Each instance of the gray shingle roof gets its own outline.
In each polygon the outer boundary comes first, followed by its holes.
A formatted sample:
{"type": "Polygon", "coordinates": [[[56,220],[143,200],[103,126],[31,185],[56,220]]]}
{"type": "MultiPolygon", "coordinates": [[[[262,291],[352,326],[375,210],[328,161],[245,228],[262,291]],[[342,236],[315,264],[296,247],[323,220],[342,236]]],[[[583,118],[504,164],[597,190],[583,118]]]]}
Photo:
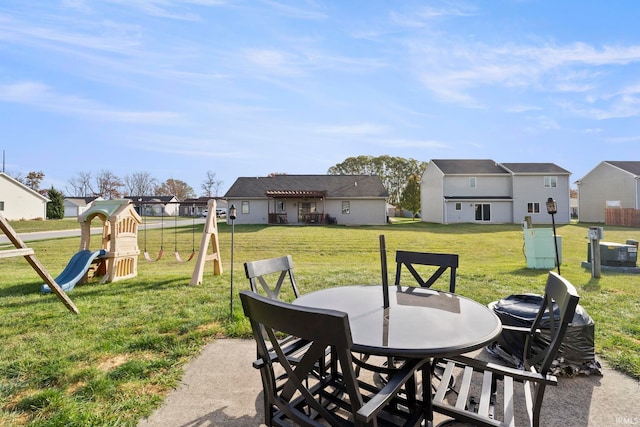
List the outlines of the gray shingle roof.
{"type": "Polygon", "coordinates": [[[640,176],[640,161],[605,161],[605,162],[628,172],[637,176],[640,176]]]}
{"type": "Polygon", "coordinates": [[[437,166],[445,175],[457,175],[480,174],[507,174],[508,172],[495,161],[488,159],[482,159],[478,160],[470,159],[432,159],[431,162],[437,166]]]}
{"type": "Polygon", "coordinates": [[[522,173],[523,174],[570,174],[570,172],[560,167],[553,163],[502,163],[503,167],[516,174],[522,173]]]}
{"type": "Polygon", "coordinates": [[[224,198],[236,198],[240,197],[253,198],[267,197],[267,192],[277,194],[304,197],[304,193],[324,194],[328,197],[363,198],[388,198],[388,193],[378,176],[362,175],[276,175],[269,177],[239,177],[225,194],[224,198]]]}
{"type": "Polygon", "coordinates": [[[570,174],[570,172],[560,167],[553,163],[499,163],[490,159],[434,159],[430,161],[437,166],[445,175],[495,174],[505,174],[509,173],[520,174],[570,174]]]}

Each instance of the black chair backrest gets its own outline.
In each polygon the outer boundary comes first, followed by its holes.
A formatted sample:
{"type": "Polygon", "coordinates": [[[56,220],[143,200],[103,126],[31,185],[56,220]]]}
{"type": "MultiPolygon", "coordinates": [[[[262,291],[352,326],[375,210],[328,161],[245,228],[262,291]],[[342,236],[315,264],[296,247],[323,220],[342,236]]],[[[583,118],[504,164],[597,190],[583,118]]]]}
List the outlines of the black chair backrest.
{"type": "Polygon", "coordinates": [[[249,280],[252,291],[258,293],[264,292],[268,298],[279,299],[280,294],[284,281],[288,276],[295,298],[299,297],[299,293],[293,270],[293,263],[291,255],[287,255],[280,257],[248,262],[244,264],[246,276],[249,280]],[[266,279],[274,279],[277,275],[277,280],[272,280],[271,286],[266,279]]]}
{"type": "Polygon", "coordinates": [[[402,267],[406,267],[421,287],[431,287],[441,276],[448,268],[450,273],[449,280],[449,292],[455,293],[456,279],[456,274],[459,263],[459,256],[456,254],[434,253],[404,251],[398,250],[396,253],[396,272],[395,285],[400,286],[401,273],[402,267]],[[425,280],[416,269],[414,265],[434,266],[439,268],[429,277],[425,280]]]}
{"type": "Polygon", "coordinates": [[[561,345],[567,328],[573,319],[579,299],[576,289],[571,283],[551,270],[548,275],[542,304],[525,341],[525,347],[523,357],[524,368],[528,370],[539,363],[539,372],[544,375],[549,371],[557,352],[561,345]],[[549,325],[549,341],[547,346],[539,349],[540,341],[534,339],[542,321],[546,317],[544,312],[548,313],[549,325]],[[554,314],[554,305],[559,315],[558,320],[554,314]],[[536,344],[536,350],[534,355],[534,340],[536,344]]]}
{"type": "MultiPolygon", "coordinates": [[[[266,401],[273,405],[296,425],[320,425],[308,413],[317,414],[331,425],[344,425],[344,420],[340,419],[330,410],[326,408],[322,398],[317,395],[313,388],[318,386],[312,381],[306,381],[312,372],[317,361],[324,356],[327,347],[331,347],[335,360],[339,367],[337,371],[327,372],[328,376],[340,374],[351,406],[350,413],[354,413],[362,407],[363,403],[354,370],[350,349],[352,345],[352,338],[347,314],[339,311],[298,306],[269,298],[247,291],[241,291],[240,296],[245,315],[250,320],[254,337],[258,345],[258,353],[263,365],[261,370],[266,401]],[[278,340],[279,333],[292,335],[311,342],[310,346],[300,361],[293,366],[287,357],[278,340]],[[286,372],[286,384],[277,385],[273,367],[277,362],[286,372]]],[[[322,381],[329,381],[326,376],[322,381]]]]}

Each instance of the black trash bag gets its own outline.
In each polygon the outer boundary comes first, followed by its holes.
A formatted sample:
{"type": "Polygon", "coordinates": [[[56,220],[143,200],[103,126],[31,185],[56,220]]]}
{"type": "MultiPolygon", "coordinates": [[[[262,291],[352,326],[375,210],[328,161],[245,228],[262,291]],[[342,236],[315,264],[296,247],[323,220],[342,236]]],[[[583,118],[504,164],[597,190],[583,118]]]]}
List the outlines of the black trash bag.
{"type": "MultiPolygon", "coordinates": [[[[572,321],[568,326],[562,343],[552,366],[553,375],[570,376],[581,374],[602,374],[601,367],[595,358],[594,335],[595,324],[582,305],[578,305],[572,321]]],[[[531,328],[543,301],[543,296],[534,294],[516,294],[488,304],[501,320],[504,325],[531,328]]],[[[522,367],[523,352],[526,338],[526,334],[504,329],[499,339],[487,347],[488,351],[498,356],[513,366],[522,367]]],[[[549,325],[550,314],[548,310],[544,315],[540,325],[541,334],[536,334],[532,347],[533,354],[545,347],[550,343],[549,325]]],[[[559,310],[554,303],[554,318],[559,321],[559,310]]]]}

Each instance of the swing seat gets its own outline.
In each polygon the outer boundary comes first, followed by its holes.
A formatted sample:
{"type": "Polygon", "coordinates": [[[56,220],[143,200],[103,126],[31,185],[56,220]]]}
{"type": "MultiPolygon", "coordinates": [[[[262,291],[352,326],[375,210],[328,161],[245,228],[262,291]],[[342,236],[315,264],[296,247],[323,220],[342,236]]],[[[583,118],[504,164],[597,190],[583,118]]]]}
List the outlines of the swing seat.
{"type": "Polygon", "coordinates": [[[193,250],[189,257],[185,260],[182,259],[178,251],[175,251],[174,253],[176,260],[180,263],[184,263],[188,262],[192,260],[196,252],[194,251],[193,250]]]}
{"type": "Polygon", "coordinates": [[[161,249],[158,254],[157,258],[153,259],[147,251],[144,251],[144,256],[147,262],[155,262],[161,259],[163,255],[163,250],[161,249]]]}

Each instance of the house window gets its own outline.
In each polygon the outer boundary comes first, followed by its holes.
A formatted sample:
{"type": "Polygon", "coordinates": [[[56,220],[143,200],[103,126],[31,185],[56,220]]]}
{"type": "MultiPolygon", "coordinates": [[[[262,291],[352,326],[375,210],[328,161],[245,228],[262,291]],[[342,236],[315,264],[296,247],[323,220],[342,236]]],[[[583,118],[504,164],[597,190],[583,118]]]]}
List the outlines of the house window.
{"type": "Polygon", "coordinates": [[[458,202],[455,205],[455,210],[457,211],[461,211],[461,204],[462,203],[458,202]]]}
{"type": "Polygon", "coordinates": [[[490,204],[475,204],[475,220],[478,221],[489,221],[491,220],[490,213],[490,204]]]}
{"type": "Polygon", "coordinates": [[[241,213],[244,214],[249,214],[250,212],[250,206],[249,201],[242,201],[241,204],[241,213]]]}
{"type": "Polygon", "coordinates": [[[350,214],[350,201],[343,201],[342,204],[342,214],[350,214]]]}
{"type": "Polygon", "coordinates": [[[286,202],[284,201],[278,201],[277,204],[277,208],[278,212],[286,212],[286,202]]]}
{"type": "Polygon", "coordinates": [[[0,201],[0,211],[4,211],[4,201],[0,201]]]}
{"type": "Polygon", "coordinates": [[[477,178],[475,177],[469,177],[469,187],[473,189],[477,188],[477,178]]]}
{"type": "Polygon", "coordinates": [[[538,202],[531,202],[527,204],[527,212],[530,213],[540,213],[540,203],[538,202]]]}
{"type": "Polygon", "coordinates": [[[555,176],[545,176],[544,179],[544,187],[547,188],[556,188],[557,186],[557,177],[555,176]]]}

